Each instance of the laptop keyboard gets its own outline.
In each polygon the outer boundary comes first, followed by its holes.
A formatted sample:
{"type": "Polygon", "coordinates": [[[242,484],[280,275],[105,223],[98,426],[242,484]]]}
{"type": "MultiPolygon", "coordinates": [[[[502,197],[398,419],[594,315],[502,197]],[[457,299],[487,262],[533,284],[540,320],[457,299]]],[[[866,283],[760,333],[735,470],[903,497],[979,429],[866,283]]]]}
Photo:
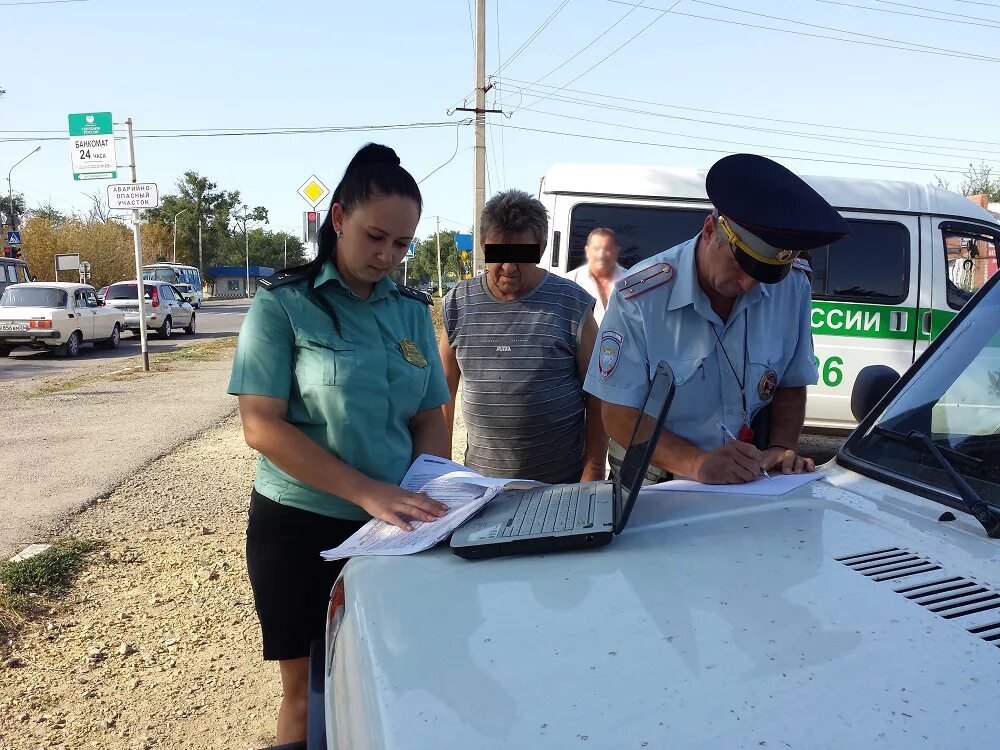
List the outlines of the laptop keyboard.
{"type": "Polygon", "coordinates": [[[575,485],[562,488],[547,488],[526,492],[521,500],[513,517],[502,531],[500,537],[512,537],[569,530],[575,526],[579,498],[584,488],[575,485]]]}

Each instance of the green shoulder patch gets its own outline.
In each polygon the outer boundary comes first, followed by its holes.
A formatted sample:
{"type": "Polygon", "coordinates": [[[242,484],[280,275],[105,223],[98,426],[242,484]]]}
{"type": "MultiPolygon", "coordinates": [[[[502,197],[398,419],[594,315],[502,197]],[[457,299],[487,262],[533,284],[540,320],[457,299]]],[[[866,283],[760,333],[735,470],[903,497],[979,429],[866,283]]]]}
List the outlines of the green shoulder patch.
{"type": "Polygon", "coordinates": [[[433,298],[427,293],[397,283],[397,289],[402,296],[418,301],[429,306],[433,304],[433,298]]]}
{"type": "Polygon", "coordinates": [[[308,275],[308,270],[301,268],[289,269],[277,272],[268,277],[262,278],[257,280],[258,287],[269,291],[279,287],[305,279],[308,275]]]}

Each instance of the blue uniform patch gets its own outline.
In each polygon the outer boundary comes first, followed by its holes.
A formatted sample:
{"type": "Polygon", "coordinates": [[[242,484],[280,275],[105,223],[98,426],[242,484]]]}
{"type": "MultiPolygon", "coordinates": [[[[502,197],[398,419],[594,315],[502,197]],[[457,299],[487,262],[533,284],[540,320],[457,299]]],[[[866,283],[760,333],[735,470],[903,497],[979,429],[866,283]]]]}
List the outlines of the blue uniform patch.
{"type": "Polygon", "coordinates": [[[607,331],[602,334],[600,342],[600,355],[599,366],[602,377],[606,378],[611,375],[617,365],[621,351],[623,340],[623,336],[615,331],[607,331]]]}

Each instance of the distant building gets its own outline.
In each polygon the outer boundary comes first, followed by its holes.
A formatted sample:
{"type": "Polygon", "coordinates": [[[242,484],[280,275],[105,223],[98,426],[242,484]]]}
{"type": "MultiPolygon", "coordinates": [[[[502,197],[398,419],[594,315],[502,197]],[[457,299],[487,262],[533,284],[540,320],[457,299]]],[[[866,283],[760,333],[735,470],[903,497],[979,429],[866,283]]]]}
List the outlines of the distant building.
{"type": "MultiPolygon", "coordinates": [[[[216,298],[244,298],[248,296],[246,288],[247,276],[247,269],[244,265],[234,267],[208,267],[206,274],[211,295],[216,298]]],[[[249,296],[254,296],[256,292],[258,279],[268,277],[274,273],[275,269],[269,267],[249,266],[249,277],[250,285],[249,296]]]]}

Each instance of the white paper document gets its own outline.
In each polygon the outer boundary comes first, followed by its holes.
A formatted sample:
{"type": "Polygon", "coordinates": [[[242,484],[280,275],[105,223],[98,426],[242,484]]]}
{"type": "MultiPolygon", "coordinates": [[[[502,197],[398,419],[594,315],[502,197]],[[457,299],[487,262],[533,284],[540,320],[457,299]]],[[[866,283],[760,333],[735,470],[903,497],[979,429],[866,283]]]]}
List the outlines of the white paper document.
{"type": "Polygon", "coordinates": [[[335,560],[362,555],[406,555],[431,548],[449,535],[503,490],[542,485],[534,481],[487,478],[449,460],[423,454],[410,467],[400,484],[402,488],[412,492],[423,492],[450,508],[445,516],[432,522],[410,521],[412,530],[408,532],[375,518],[336,548],[321,553],[325,560],[335,560]]]}
{"type": "Polygon", "coordinates": [[[654,491],[678,491],[735,494],[755,496],[780,496],[823,477],[822,473],[814,472],[788,475],[771,472],[771,479],[761,478],[749,483],[720,485],[704,484],[690,479],[677,479],[641,488],[643,492],[654,491]]]}

